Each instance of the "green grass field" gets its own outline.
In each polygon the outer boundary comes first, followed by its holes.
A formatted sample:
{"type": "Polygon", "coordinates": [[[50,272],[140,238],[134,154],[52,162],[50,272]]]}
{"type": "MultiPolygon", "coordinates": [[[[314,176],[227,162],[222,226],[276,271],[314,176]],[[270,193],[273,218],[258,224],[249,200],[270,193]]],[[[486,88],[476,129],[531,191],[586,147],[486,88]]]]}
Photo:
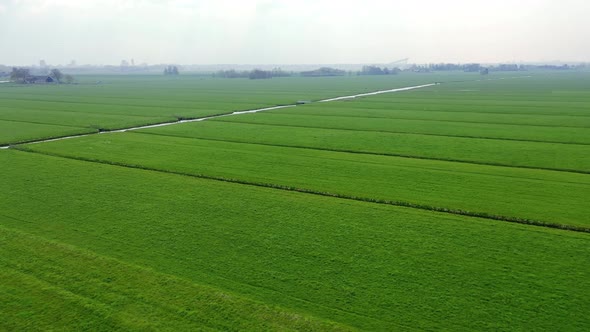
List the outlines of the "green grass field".
{"type": "MultiPolygon", "coordinates": [[[[3,162],[21,166],[6,173],[8,190],[12,194],[2,201],[2,215],[18,215],[20,219],[2,218],[2,225],[105,256],[183,278],[197,284],[211,285],[261,301],[362,329],[375,330],[436,328],[443,319],[448,329],[518,328],[559,326],[574,329],[589,323],[585,315],[589,288],[588,265],[580,263],[590,258],[587,247],[588,234],[555,230],[441,214],[411,209],[302,194],[106,165],[98,165],[20,152],[7,151],[2,153],[3,162]],[[58,175],[65,172],[69,176],[65,179],[58,175]],[[28,183],[43,183],[34,187],[28,183]]],[[[7,251],[2,258],[18,255],[18,251],[7,251]]]]}
{"type": "Polygon", "coordinates": [[[580,331],[589,329],[590,260],[590,143],[590,73],[533,72],[516,79],[502,79],[498,72],[482,80],[479,74],[405,74],[393,77],[288,78],[256,81],[181,77],[125,76],[81,77],[77,86],[0,86],[0,140],[3,144],[63,135],[68,131],[91,132],[255,108],[434,82],[446,83],[424,89],[240,115],[120,133],[107,133],[43,143],[17,145],[0,151],[0,162],[5,166],[0,183],[0,279],[0,330],[285,330],[302,331],[349,330],[385,331],[408,330],[497,330],[580,331]]]}
{"type": "MultiPolygon", "coordinates": [[[[435,75],[429,76],[402,75],[393,77],[374,78],[356,77],[306,79],[302,78],[278,78],[268,81],[220,79],[205,78],[201,76],[186,76],[170,78],[144,75],[80,77],[81,84],[68,86],[52,85],[23,85],[5,84],[0,87],[0,121],[19,121],[25,130],[19,130],[18,134],[2,130],[5,135],[0,136],[0,145],[47,138],[45,132],[34,125],[43,124],[75,126],[82,131],[101,129],[109,130],[175,120],[181,118],[193,118],[293,103],[299,100],[317,100],[337,96],[427,83],[440,77],[435,75]]],[[[68,135],[66,131],[55,128],[51,132],[55,136],[68,135]]],[[[464,77],[459,74],[452,77],[464,77]]]]}
{"type": "Polygon", "coordinates": [[[142,132],[168,136],[185,137],[235,142],[265,144],[276,146],[296,147],[325,150],[418,158],[434,160],[457,161],[491,165],[523,167],[581,172],[586,173],[590,172],[590,146],[569,144],[457,137],[347,130],[247,124],[214,120],[196,124],[192,123],[142,130],[142,132]]]}
{"type": "Polygon", "coordinates": [[[590,217],[585,203],[590,194],[590,177],[582,174],[503,167],[494,167],[472,164],[372,155],[227,142],[143,134],[133,132],[108,135],[91,136],[73,140],[26,146],[27,150],[78,159],[136,167],[264,185],[271,187],[277,185],[290,188],[371,200],[400,201],[427,207],[454,209],[510,217],[518,217],[575,226],[590,227],[590,217]]]}
{"type": "Polygon", "coordinates": [[[308,115],[290,114],[283,114],[278,111],[274,113],[260,113],[249,116],[248,115],[220,118],[216,121],[223,121],[253,124],[310,128],[333,129],[370,132],[403,133],[429,135],[443,137],[457,137],[480,138],[560,143],[570,143],[590,145],[590,138],[587,134],[587,128],[581,127],[538,126],[526,124],[526,131],[521,130],[524,124],[505,124],[471,123],[448,121],[404,119],[372,118],[331,116],[324,116],[321,107],[317,107],[317,112],[313,118],[308,115]]]}

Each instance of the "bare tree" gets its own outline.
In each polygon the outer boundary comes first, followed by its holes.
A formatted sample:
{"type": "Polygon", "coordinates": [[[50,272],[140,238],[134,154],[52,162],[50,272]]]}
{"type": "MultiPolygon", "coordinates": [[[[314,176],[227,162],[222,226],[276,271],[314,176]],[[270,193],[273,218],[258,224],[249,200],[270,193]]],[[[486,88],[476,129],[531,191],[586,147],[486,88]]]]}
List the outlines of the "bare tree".
{"type": "Polygon", "coordinates": [[[27,83],[27,78],[30,77],[30,72],[28,68],[18,68],[14,67],[10,75],[10,79],[15,82],[18,83],[27,83]]]}
{"type": "Polygon", "coordinates": [[[175,66],[166,66],[164,70],[164,75],[179,75],[179,72],[177,67],[175,66]]]}
{"type": "Polygon", "coordinates": [[[59,69],[52,69],[50,72],[49,76],[51,77],[59,83],[61,83],[63,78],[63,75],[59,69]]]}
{"type": "Polygon", "coordinates": [[[72,75],[66,74],[65,76],[64,74],[64,79],[65,83],[70,84],[72,84],[74,81],[74,77],[72,75]]]}

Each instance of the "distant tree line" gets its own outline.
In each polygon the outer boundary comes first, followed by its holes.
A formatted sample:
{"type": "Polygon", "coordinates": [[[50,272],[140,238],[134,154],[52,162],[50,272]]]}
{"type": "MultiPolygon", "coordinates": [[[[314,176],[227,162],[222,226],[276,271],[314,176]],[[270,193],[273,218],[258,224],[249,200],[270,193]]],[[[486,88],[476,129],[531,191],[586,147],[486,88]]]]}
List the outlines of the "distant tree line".
{"type": "Polygon", "coordinates": [[[381,68],[381,67],[369,65],[367,66],[363,66],[361,70],[362,71],[357,72],[357,75],[395,75],[397,74],[402,71],[398,68],[394,68],[390,69],[386,67],[381,68]]]}
{"type": "Polygon", "coordinates": [[[525,66],[525,70],[528,69],[536,69],[555,70],[561,70],[578,69],[582,69],[588,67],[585,65],[570,66],[567,64],[565,64],[560,66],[554,65],[541,65],[529,66],[525,66]]]}
{"type": "Polygon", "coordinates": [[[328,67],[322,67],[320,68],[315,70],[307,71],[302,71],[299,75],[306,77],[311,77],[330,76],[343,76],[347,74],[347,72],[346,71],[328,67]]]}
{"type": "Polygon", "coordinates": [[[64,74],[58,69],[53,69],[46,75],[32,75],[29,68],[20,68],[14,67],[10,74],[10,78],[13,82],[22,84],[45,83],[55,83],[60,84],[65,83],[70,84],[75,82],[74,77],[68,74],[64,74]]]}
{"type": "Polygon", "coordinates": [[[229,70],[220,70],[212,74],[213,77],[226,78],[247,78],[249,74],[249,71],[237,71],[233,69],[229,70]]]}
{"type": "Polygon", "coordinates": [[[233,69],[229,70],[221,70],[216,72],[211,76],[222,78],[238,78],[261,79],[269,79],[273,77],[285,77],[292,76],[293,73],[284,71],[280,68],[274,68],[273,70],[267,71],[259,69],[255,69],[250,71],[237,71],[233,69]]]}
{"type": "Polygon", "coordinates": [[[177,67],[178,66],[167,66],[164,70],[164,75],[179,75],[179,71],[177,67]]]}
{"type": "Polygon", "coordinates": [[[22,84],[27,83],[27,81],[30,77],[30,70],[27,68],[15,68],[17,67],[13,68],[11,73],[10,76],[11,81],[22,84]]]}
{"type": "Polygon", "coordinates": [[[258,69],[255,69],[251,71],[248,76],[249,79],[268,79],[272,78],[272,72],[270,71],[266,71],[258,69]]]}
{"type": "MultiPolygon", "coordinates": [[[[250,71],[237,71],[233,69],[229,70],[221,70],[214,73],[212,77],[229,78],[238,78],[261,79],[267,79],[275,77],[283,77],[294,76],[296,73],[283,71],[281,68],[275,68],[268,71],[259,69],[255,69],[250,71]]],[[[343,76],[347,74],[347,71],[327,67],[323,67],[315,70],[299,72],[300,76],[309,77],[332,76],[343,76]]]]}
{"type": "Polygon", "coordinates": [[[272,68],[271,73],[272,77],[288,77],[293,75],[293,73],[282,70],[280,67],[277,67],[273,69],[272,68]]]}
{"type": "Polygon", "coordinates": [[[582,64],[574,66],[570,66],[566,64],[562,65],[540,65],[506,64],[500,64],[489,66],[484,66],[478,63],[461,64],[441,63],[439,64],[430,64],[421,66],[413,65],[409,70],[416,72],[443,71],[453,71],[476,72],[484,73],[493,72],[507,72],[533,70],[537,69],[556,70],[583,69],[586,65],[582,64]]]}
{"type": "MultiPolygon", "coordinates": [[[[395,75],[402,72],[427,73],[435,71],[459,71],[477,73],[483,75],[487,75],[492,72],[509,71],[519,71],[539,69],[559,70],[578,69],[583,69],[587,67],[586,63],[573,66],[565,65],[530,65],[502,64],[487,66],[477,63],[458,64],[448,63],[437,63],[439,64],[413,65],[405,69],[381,67],[374,65],[365,65],[358,71],[346,71],[329,67],[322,67],[314,70],[298,72],[301,77],[309,77],[339,76],[352,75],[395,75]]],[[[229,70],[220,70],[212,74],[212,77],[231,78],[269,79],[273,77],[290,76],[298,75],[293,72],[286,72],[278,68],[269,71],[259,69],[239,71],[233,69],[229,70]]]]}

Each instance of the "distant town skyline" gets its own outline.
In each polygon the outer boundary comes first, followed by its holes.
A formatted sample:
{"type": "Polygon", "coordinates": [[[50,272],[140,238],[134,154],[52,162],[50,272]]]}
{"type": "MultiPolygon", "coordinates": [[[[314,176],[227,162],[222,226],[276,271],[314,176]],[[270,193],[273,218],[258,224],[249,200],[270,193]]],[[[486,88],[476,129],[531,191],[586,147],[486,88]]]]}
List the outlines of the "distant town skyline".
{"type": "Polygon", "coordinates": [[[464,0],[435,1],[431,0],[405,1],[344,1],[310,0],[293,1],[269,0],[236,1],[142,0],[0,0],[0,65],[38,65],[41,59],[51,65],[67,65],[74,59],[77,64],[120,65],[122,60],[153,64],[167,63],[186,64],[332,64],[387,63],[407,57],[411,63],[429,63],[450,62],[455,63],[548,62],[553,61],[590,62],[590,46],[585,35],[590,31],[590,2],[579,0],[468,1],[464,0]]]}

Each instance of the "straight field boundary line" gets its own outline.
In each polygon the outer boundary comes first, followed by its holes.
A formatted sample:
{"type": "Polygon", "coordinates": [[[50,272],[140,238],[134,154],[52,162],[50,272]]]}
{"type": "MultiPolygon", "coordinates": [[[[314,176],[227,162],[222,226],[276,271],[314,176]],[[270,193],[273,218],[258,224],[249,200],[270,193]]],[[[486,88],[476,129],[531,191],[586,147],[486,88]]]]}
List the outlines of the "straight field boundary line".
{"type": "MultiPolygon", "coordinates": [[[[579,117],[586,118],[590,117],[590,115],[574,114],[568,114],[562,113],[558,114],[554,113],[523,113],[500,111],[471,111],[473,110],[465,111],[449,109],[410,109],[401,107],[399,110],[417,112],[436,112],[459,113],[479,114],[498,115],[509,115],[532,116],[536,115],[549,116],[574,117],[579,117]]],[[[372,107],[354,107],[346,106],[341,109],[352,110],[356,110],[360,109],[367,110],[382,110],[382,108],[372,107]]],[[[399,106],[404,106],[405,104],[412,105],[414,104],[410,103],[399,103],[399,102],[395,104],[399,106]]],[[[477,107],[483,105],[476,104],[465,106],[473,106],[477,107]]],[[[345,103],[340,105],[346,105],[345,103]]]]}
{"type": "MultiPolygon", "coordinates": [[[[3,99],[5,100],[35,102],[52,103],[75,104],[106,106],[132,107],[153,108],[180,108],[189,109],[189,107],[179,106],[162,105],[162,106],[157,105],[141,104],[119,104],[113,103],[112,99],[120,99],[132,101],[137,100],[145,100],[145,98],[131,98],[115,97],[103,96],[101,100],[106,100],[112,102],[102,103],[90,101],[70,100],[39,99],[15,98],[16,97],[8,98],[3,99]]],[[[196,103],[210,103],[237,104],[245,104],[242,102],[234,102],[212,101],[212,102],[188,100],[175,100],[175,102],[182,102],[195,104],[196,103]]],[[[76,98],[81,97],[86,97],[79,95],[69,95],[63,97],[72,97],[76,98]]],[[[42,95],[45,96],[54,96],[52,95],[42,95]]],[[[257,104],[256,102],[251,104],[257,104]]]]}
{"type": "MultiPolygon", "coordinates": [[[[483,106],[488,107],[494,107],[522,109],[542,109],[542,111],[554,109],[559,105],[532,105],[534,106],[523,104],[524,105],[510,104],[491,104],[484,105],[475,102],[480,100],[472,99],[473,103],[456,103],[452,104],[444,103],[450,107],[454,106],[459,107],[479,107],[483,106]]],[[[440,106],[442,102],[435,102],[439,100],[445,101],[450,100],[454,100],[449,98],[434,98],[425,100],[421,105],[428,106],[440,106]]],[[[414,97],[409,98],[405,97],[407,99],[400,100],[395,103],[398,105],[413,105],[416,101],[421,99],[414,97]]],[[[376,105],[389,103],[389,101],[383,100],[367,100],[364,104],[373,106],[376,105]]],[[[574,106],[568,105],[567,108],[573,111],[586,111],[588,108],[582,105],[578,106],[574,106]]],[[[576,116],[572,114],[562,114],[552,112],[554,113],[537,113],[535,114],[546,115],[576,116]]],[[[509,112],[489,112],[487,113],[514,114],[529,114],[531,113],[509,112]]],[[[579,114],[582,117],[590,117],[587,113],[579,114]]],[[[444,111],[444,109],[431,109],[431,111],[444,111]]],[[[487,100],[494,101],[494,99],[484,99],[485,102],[487,100]]],[[[445,85],[453,82],[443,82],[445,85]]],[[[553,102],[562,104],[566,102],[553,102]]],[[[463,111],[454,111],[458,113],[463,111]]],[[[354,106],[349,108],[355,108],[354,106]]]]}
{"type": "MultiPolygon", "coordinates": [[[[270,112],[266,113],[267,115],[278,116],[296,116],[303,117],[307,116],[318,117],[324,117],[328,118],[330,117],[356,119],[361,118],[367,119],[398,120],[415,121],[417,122],[422,121],[460,123],[476,124],[489,125],[524,126],[558,128],[567,128],[590,129],[586,126],[556,125],[541,124],[519,123],[491,122],[458,120],[442,119],[426,119],[416,118],[394,117],[371,115],[373,116],[363,116],[361,112],[373,109],[361,108],[351,108],[351,110],[357,110],[356,115],[350,114],[345,115],[343,114],[329,114],[329,112],[317,113],[270,112]]],[[[421,110],[416,110],[396,109],[390,111],[394,112],[396,111],[413,112],[431,112],[431,111],[421,110]]],[[[486,114],[485,112],[452,112],[455,113],[486,114]]],[[[432,111],[433,112],[447,112],[445,111],[432,111]]],[[[534,116],[534,114],[529,114],[529,116],[534,116]]]]}
{"type": "Polygon", "coordinates": [[[328,197],[371,203],[403,207],[428,211],[492,220],[496,221],[516,223],[533,226],[543,227],[577,232],[590,233],[590,227],[570,225],[531,219],[490,214],[485,212],[469,211],[409,202],[405,201],[380,199],[327,192],[304,188],[268,183],[257,182],[231,178],[227,178],[202,174],[194,174],[176,171],[166,170],[140,165],[129,164],[90,158],[66,156],[55,153],[42,152],[28,149],[25,147],[18,147],[17,150],[24,152],[86,162],[120,167],[175,175],[230,183],[258,187],[310,194],[319,196],[328,197]]]}
{"type": "Polygon", "coordinates": [[[179,135],[172,135],[160,133],[148,132],[140,132],[140,134],[152,135],[183,138],[192,139],[234,143],[281,147],[325,151],[338,152],[356,154],[367,155],[386,156],[413,159],[422,160],[429,160],[460,163],[478,165],[502,167],[538,170],[583,174],[590,174],[590,170],[563,169],[557,168],[540,167],[521,165],[509,165],[500,163],[484,162],[473,161],[445,158],[440,158],[420,156],[416,156],[401,154],[352,150],[344,149],[333,149],[316,147],[280,144],[275,144],[256,142],[247,142],[235,140],[195,137],[179,135]]]}
{"type": "MultiPolygon", "coordinates": [[[[29,140],[14,143],[0,144],[0,149],[6,149],[14,147],[25,144],[35,144],[76,138],[99,134],[104,134],[122,132],[134,130],[165,126],[170,125],[189,122],[201,121],[209,119],[214,117],[227,116],[237,112],[232,113],[213,115],[201,118],[192,119],[188,119],[178,118],[172,121],[153,124],[142,125],[130,128],[126,127],[125,128],[108,130],[102,129],[95,129],[90,132],[82,134],[61,136],[57,136],[49,138],[29,140]]],[[[82,127],[78,127],[76,128],[88,129],[83,127],[82,127]]],[[[93,128],[87,128],[89,129],[93,129],[93,128]]]]}
{"type": "Polygon", "coordinates": [[[94,129],[93,127],[87,126],[80,126],[64,124],[57,124],[44,122],[28,121],[21,120],[5,119],[0,118],[0,122],[14,122],[21,123],[34,124],[51,126],[55,126],[68,127],[85,129],[88,128],[94,129]]]}
{"type": "MultiPolygon", "coordinates": [[[[206,121],[210,119],[228,116],[253,113],[297,106],[300,103],[295,103],[293,104],[280,105],[249,110],[235,111],[195,118],[179,118],[175,121],[156,123],[148,125],[137,126],[114,130],[99,130],[95,133],[91,133],[80,135],[74,135],[58,137],[54,137],[50,139],[43,139],[29,140],[25,142],[6,144],[0,144],[0,149],[4,149],[23,144],[31,144],[62,140],[97,134],[123,132],[171,125],[192,122],[206,121]]],[[[317,102],[326,102],[344,99],[353,99],[358,97],[402,91],[406,91],[439,85],[440,83],[436,82],[422,85],[399,88],[372,92],[320,100],[317,102]]]]}
{"type": "Polygon", "coordinates": [[[35,121],[13,120],[15,119],[4,119],[0,118],[0,122],[14,122],[19,123],[34,124],[50,126],[66,127],[79,128],[83,129],[88,128],[90,128],[88,126],[84,127],[68,124],[60,124],[41,122],[35,121]]]}
{"type": "Polygon", "coordinates": [[[505,141],[529,142],[534,143],[566,144],[567,145],[581,145],[585,146],[590,145],[590,143],[574,142],[551,141],[541,140],[525,139],[511,138],[493,137],[481,136],[461,135],[441,134],[429,133],[407,132],[398,131],[376,130],[345,128],[325,127],[288,124],[262,123],[247,121],[226,120],[222,118],[214,121],[229,123],[257,125],[267,126],[288,127],[298,128],[321,129],[345,131],[364,132],[386,133],[406,135],[428,136],[443,137],[465,138],[472,139],[498,140],[505,141]]]}
{"type": "MultiPolygon", "coordinates": [[[[88,111],[80,112],[76,110],[57,109],[39,108],[31,109],[33,108],[21,108],[0,106],[0,111],[4,110],[15,111],[19,112],[24,110],[25,111],[38,111],[50,113],[67,113],[63,115],[67,115],[71,113],[82,115],[96,115],[108,117],[116,117],[122,114],[110,113],[103,113],[92,111],[93,112],[88,111]]],[[[122,116],[128,117],[147,118],[159,118],[167,116],[150,115],[128,114],[123,114],[122,116]]],[[[188,111],[193,109],[187,108],[188,111]]],[[[172,115],[168,117],[173,117],[172,115]]]]}

